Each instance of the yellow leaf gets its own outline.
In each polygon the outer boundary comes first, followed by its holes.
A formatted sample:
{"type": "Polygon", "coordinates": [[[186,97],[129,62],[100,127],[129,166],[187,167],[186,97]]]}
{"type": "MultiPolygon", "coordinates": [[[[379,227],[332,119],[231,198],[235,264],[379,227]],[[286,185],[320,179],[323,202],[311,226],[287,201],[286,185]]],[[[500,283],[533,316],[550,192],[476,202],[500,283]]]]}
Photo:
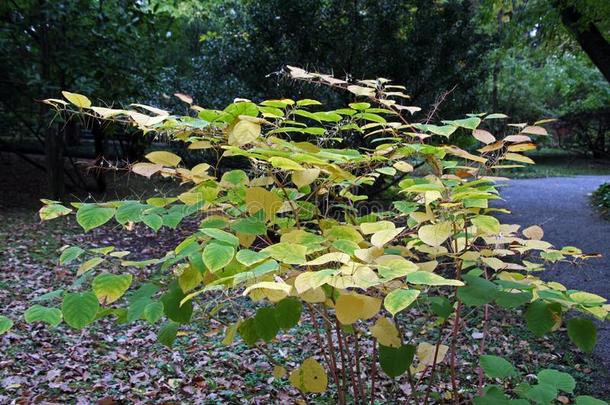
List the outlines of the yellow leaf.
{"type": "Polygon", "coordinates": [[[418,345],[416,353],[419,360],[418,367],[413,370],[414,374],[415,373],[422,371],[428,366],[430,366],[434,363],[435,355],[436,353],[436,362],[437,364],[443,361],[448,351],[449,347],[445,345],[439,345],[438,355],[436,352],[436,346],[426,342],[423,342],[418,345]]]}
{"type": "Polygon", "coordinates": [[[507,160],[515,161],[523,163],[534,164],[536,163],[530,158],[520,154],[514,153],[509,152],[504,155],[504,159],[507,160]]]}
{"type": "Polygon", "coordinates": [[[174,95],[182,101],[188,104],[192,104],[193,102],[193,101],[192,97],[182,93],[175,93],[174,95]]]}
{"type": "Polygon", "coordinates": [[[290,159],[281,157],[273,157],[269,159],[269,161],[273,167],[278,168],[284,170],[289,170],[300,171],[304,170],[303,166],[296,162],[290,159]]]}
{"type": "Polygon", "coordinates": [[[230,325],[225,328],[225,336],[222,341],[223,345],[227,346],[231,345],[233,341],[237,331],[239,325],[239,321],[230,325]]]}
{"type": "Polygon", "coordinates": [[[331,262],[335,262],[346,263],[350,260],[350,256],[345,253],[341,252],[331,252],[318,257],[312,260],[307,262],[306,265],[315,266],[325,264],[331,262]]]}
{"type": "Polygon", "coordinates": [[[544,233],[543,229],[539,226],[534,225],[527,228],[523,230],[523,235],[529,239],[537,240],[541,240],[544,235],[544,233]]]}
{"type": "Polygon", "coordinates": [[[275,194],[261,187],[253,187],[246,190],[246,206],[250,214],[254,214],[261,210],[264,210],[267,221],[272,220],[274,216],[281,207],[283,203],[282,199],[275,194]]]}
{"type": "Polygon", "coordinates": [[[387,230],[391,230],[395,229],[395,223],[388,221],[379,221],[375,222],[368,222],[360,224],[360,229],[364,235],[373,234],[380,231],[387,230]]]}
{"type": "Polygon", "coordinates": [[[485,144],[490,144],[494,142],[496,142],[496,138],[489,132],[485,130],[479,129],[474,129],[473,134],[474,138],[485,144]]]}
{"type": "Polygon", "coordinates": [[[323,366],[312,357],[310,357],[303,362],[301,366],[296,369],[290,374],[289,379],[291,384],[302,392],[321,393],[327,389],[328,379],[323,366]]]}
{"type": "Polygon", "coordinates": [[[449,238],[453,234],[452,225],[450,222],[442,222],[432,225],[426,225],[421,227],[418,231],[418,235],[421,240],[425,243],[431,246],[439,246],[449,238]]]}
{"type": "Polygon", "coordinates": [[[135,173],[149,178],[156,173],[163,169],[163,165],[151,163],[137,163],[132,166],[132,171],[135,173]]]}
{"type": "Polygon", "coordinates": [[[412,172],[414,169],[412,165],[404,161],[401,161],[394,163],[392,166],[396,169],[400,171],[405,173],[412,172]]]}
{"type": "Polygon", "coordinates": [[[275,366],[274,366],[272,374],[275,379],[281,379],[285,377],[287,373],[286,369],[284,367],[277,365],[275,366]]]}
{"type": "Polygon", "coordinates": [[[311,169],[307,169],[295,171],[292,174],[292,180],[295,185],[299,188],[306,186],[312,183],[319,177],[320,173],[320,169],[315,168],[311,169]]]}
{"type": "Polygon", "coordinates": [[[91,106],[91,101],[85,96],[77,93],[73,93],[65,91],[62,91],[62,95],[69,101],[73,104],[80,108],[90,108],[91,106]]]}
{"type": "Polygon", "coordinates": [[[376,322],[370,329],[371,334],[379,341],[379,343],[385,346],[397,348],[401,346],[401,342],[398,331],[395,325],[388,318],[384,317],[380,317],[376,322]]]}
{"type": "Polygon", "coordinates": [[[196,141],[189,144],[188,149],[196,150],[197,149],[207,149],[212,147],[212,144],[208,141],[196,141]]]}
{"type": "Polygon", "coordinates": [[[536,145],[533,143],[522,143],[518,144],[510,145],[506,149],[510,152],[521,152],[536,149],[536,145]]]}
{"type": "Polygon", "coordinates": [[[326,295],[321,287],[317,287],[317,288],[307,290],[300,294],[300,298],[304,301],[310,303],[321,303],[326,301],[326,295]]]}
{"type": "Polygon", "coordinates": [[[164,151],[157,151],[149,153],[145,156],[150,162],[166,166],[174,167],[178,165],[181,161],[180,157],[170,152],[164,151]]]}
{"type": "Polygon", "coordinates": [[[548,134],[547,130],[543,127],[539,126],[527,126],[521,130],[521,133],[536,135],[548,135],[548,134]]]}
{"type": "Polygon", "coordinates": [[[373,235],[371,238],[371,243],[375,246],[381,247],[392,240],[396,237],[406,228],[403,227],[389,230],[382,230],[375,233],[373,235]]]}
{"type": "Polygon", "coordinates": [[[229,135],[228,140],[228,145],[243,146],[252,142],[259,136],[261,132],[261,128],[260,124],[256,123],[246,120],[240,120],[233,128],[229,135]]]}
{"type": "Polygon", "coordinates": [[[337,319],[343,324],[351,324],[360,319],[365,320],[372,318],[379,312],[381,305],[381,300],[361,294],[345,294],[340,296],[336,302],[335,308],[337,319]]]}

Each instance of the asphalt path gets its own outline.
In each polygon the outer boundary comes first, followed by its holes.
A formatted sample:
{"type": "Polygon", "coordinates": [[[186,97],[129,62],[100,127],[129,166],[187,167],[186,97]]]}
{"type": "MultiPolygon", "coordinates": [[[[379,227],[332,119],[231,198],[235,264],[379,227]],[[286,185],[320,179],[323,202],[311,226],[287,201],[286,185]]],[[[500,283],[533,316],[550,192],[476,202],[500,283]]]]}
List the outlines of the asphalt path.
{"type": "MultiPolygon", "coordinates": [[[[501,215],[501,222],[519,224],[525,227],[532,225],[540,225],[544,231],[544,239],[559,248],[565,246],[575,246],[587,253],[600,253],[603,257],[586,260],[577,265],[570,263],[561,263],[549,265],[542,275],[542,279],[552,279],[561,283],[570,289],[577,289],[595,293],[610,300],[610,221],[603,220],[590,203],[590,194],[603,183],[610,182],[610,176],[577,176],[549,178],[512,180],[502,185],[501,195],[503,200],[494,205],[509,209],[511,214],[501,215]]],[[[605,364],[610,366],[610,320],[604,324],[598,323],[598,341],[595,353],[605,364]]]]}

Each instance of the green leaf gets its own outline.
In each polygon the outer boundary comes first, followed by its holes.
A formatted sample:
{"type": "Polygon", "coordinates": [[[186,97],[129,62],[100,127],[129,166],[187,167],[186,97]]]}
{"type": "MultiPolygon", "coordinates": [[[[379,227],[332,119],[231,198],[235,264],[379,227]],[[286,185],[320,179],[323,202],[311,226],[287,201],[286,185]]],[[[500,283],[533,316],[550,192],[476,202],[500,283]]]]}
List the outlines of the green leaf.
{"type": "Polygon", "coordinates": [[[248,267],[263,260],[264,260],[270,256],[267,252],[256,252],[248,249],[244,249],[237,252],[236,256],[236,260],[240,263],[248,267]]]}
{"type": "Polygon", "coordinates": [[[527,291],[515,293],[504,291],[499,291],[496,299],[496,303],[500,306],[504,308],[510,309],[518,307],[527,303],[531,302],[533,295],[531,292],[527,291]]]}
{"type": "Polygon", "coordinates": [[[168,290],[161,298],[164,308],[165,315],[171,320],[180,323],[187,323],[191,320],[193,309],[192,301],[190,299],[181,306],[180,304],[185,295],[180,288],[177,282],[173,282],[168,290]]]}
{"type": "Polygon", "coordinates": [[[238,328],[238,331],[244,342],[250,346],[254,346],[260,337],[258,335],[255,325],[254,319],[250,318],[242,322],[241,322],[238,328]]]}
{"type": "Polygon", "coordinates": [[[262,252],[269,254],[273,258],[278,261],[288,264],[305,264],[306,260],[305,256],[307,252],[307,247],[305,246],[292,243],[281,242],[276,244],[269,246],[263,249],[262,252]]]}
{"type": "Polygon", "coordinates": [[[379,358],[380,366],[387,375],[393,378],[400,376],[411,366],[415,353],[416,348],[412,345],[403,345],[398,348],[395,348],[379,345],[379,358]]]}
{"type": "Polygon", "coordinates": [[[57,326],[62,320],[62,312],[57,308],[49,308],[39,305],[34,305],[25,312],[24,316],[27,323],[33,323],[31,322],[41,321],[53,326],[57,326]]]}
{"type": "Polygon", "coordinates": [[[130,221],[135,222],[140,222],[141,218],[140,217],[142,213],[145,209],[150,207],[137,201],[128,201],[123,204],[116,210],[115,217],[116,221],[121,224],[124,224],[130,221]]]}
{"type": "Polygon", "coordinates": [[[537,376],[539,384],[546,384],[552,386],[561,391],[569,393],[573,393],[574,388],[576,387],[576,383],[574,379],[570,374],[551,369],[546,369],[539,372],[537,376]]]}
{"type": "Polygon", "coordinates": [[[476,276],[467,274],[462,277],[466,281],[467,285],[458,289],[458,296],[465,305],[474,306],[478,306],[490,303],[492,301],[497,297],[498,289],[495,284],[483,278],[476,276]]]}
{"type": "Polygon", "coordinates": [[[288,330],[297,325],[300,319],[302,311],[302,306],[301,302],[297,299],[293,298],[285,298],[277,303],[275,307],[275,317],[277,324],[280,328],[284,330],[288,330]]]}
{"type": "Polygon", "coordinates": [[[453,308],[450,301],[446,297],[437,296],[435,297],[429,297],[428,299],[430,302],[432,311],[438,316],[442,318],[447,319],[453,312],[453,308]]]}
{"type": "Polygon", "coordinates": [[[459,280],[451,279],[447,279],[441,276],[431,272],[423,271],[417,271],[407,275],[407,279],[408,283],[419,285],[442,286],[462,286],[465,284],[459,280]]]}
{"type": "Polygon", "coordinates": [[[59,261],[61,265],[64,265],[68,264],[76,259],[83,253],[84,253],[84,250],[78,246],[71,246],[62,251],[62,252],[60,256],[59,261]]]}
{"type": "Polygon", "coordinates": [[[83,204],[79,209],[76,215],[77,222],[86,232],[102,225],[109,221],[113,216],[115,212],[115,208],[107,208],[101,207],[95,204],[83,204]]]}
{"type": "Polygon", "coordinates": [[[429,124],[421,124],[411,124],[416,128],[420,130],[430,132],[434,134],[443,136],[448,137],[457,130],[457,127],[453,125],[448,125],[440,126],[429,124]]]}
{"type": "Polygon", "coordinates": [[[607,401],[600,400],[593,397],[584,395],[585,396],[579,396],[575,398],[575,405],[608,405],[607,401]]]}
{"type": "Polygon", "coordinates": [[[164,311],[164,306],[162,302],[149,302],[145,307],[143,312],[143,316],[145,320],[152,324],[156,323],[163,315],[164,311]]]}
{"type": "Polygon", "coordinates": [[[258,336],[267,342],[271,341],[277,334],[279,331],[279,326],[276,320],[275,311],[274,307],[264,307],[259,309],[258,309],[254,318],[254,327],[258,336]]]}
{"type": "Polygon", "coordinates": [[[53,219],[70,214],[72,210],[60,204],[50,204],[42,207],[39,211],[39,215],[42,221],[49,220],[53,219]]]}
{"type": "Polygon", "coordinates": [[[538,384],[531,387],[526,393],[526,398],[536,403],[541,404],[547,404],[551,403],[557,396],[558,392],[556,388],[552,386],[544,384],[538,384]]]}
{"type": "Polygon", "coordinates": [[[385,297],[384,302],[384,307],[394,316],[399,312],[403,310],[413,303],[417,298],[421,292],[419,290],[398,288],[392,291],[385,297]]]}
{"type": "Polygon", "coordinates": [[[595,324],[589,319],[578,317],[574,317],[567,321],[567,329],[568,335],[572,342],[585,352],[590,353],[592,352],[596,344],[597,338],[597,330],[595,324]]]}
{"type": "Polygon", "coordinates": [[[479,234],[490,235],[497,235],[500,231],[500,222],[494,217],[486,215],[479,215],[472,218],[471,221],[477,228],[479,234]]]}
{"type": "Polygon", "coordinates": [[[172,347],[177,335],[179,324],[174,322],[170,322],[163,325],[160,329],[157,335],[157,341],[162,344],[170,348],[172,347]]]}
{"type": "Polygon", "coordinates": [[[237,221],[231,224],[231,229],[236,232],[253,235],[265,235],[267,232],[267,228],[265,223],[261,217],[255,215],[255,216],[248,217],[237,221]]]}
{"type": "Polygon", "coordinates": [[[90,324],[95,318],[100,305],[95,294],[91,292],[85,292],[83,293],[66,293],[64,296],[62,306],[62,312],[66,323],[73,328],[80,329],[90,324]]]}
{"type": "Polygon", "coordinates": [[[442,123],[447,124],[453,125],[457,127],[460,127],[473,130],[476,129],[481,122],[481,119],[477,117],[471,117],[471,118],[455,120],[447,121],[442,121],[442,123]]]}
{"type": "Polygon", "coordinates": [[[228,232],[215,228],[202,228],[200,231],[204,234],[212,238],[230,245],[237,246],[239,245],[239,239],[234,235],[228,232]]]}
{"type": "Polygon", "coordinates": [[[483,370],[488,377],[493,378],[498,378],[503,379],[512,376],[516,375],[516,371],[511,363],[504,359],[500,357],[491,355],[482,355],[480,358],[480,365],[483,370]]]}
{"type": "Polygon", "coordinates": [[[77,276],[79,276],[89,271],[94,268],[100,264],[104,261],[104,258],[100,257],[95,257],[88,260],[80,265],[77,271],[77,276]]]}
{"type": "Polygon", "coordinates": [[[551,306],[552,305],[540,300],[536,300],[530,304],[525,315],[526,322],[529,329],[536,335],[540,337],[552,329],[555,324],[555,312],[551,306]]]}
{"type": "Polygon", "coordinates": [[[104,305],[117,301],[127,291],[131,284],[133,276],[131,274],[117,275],[106,273],[102,273],[95,277],[92,283],[92,289],[101,304],[104,305]]]}
{"type": "Polygon", "coordinates": [[[156,232],[157,231],[162,227],[163,223],[163,219],[160,215],[153,213],[149,213],[151,214],[145,214],[141,216],[141,218],[142,222],[156,232]]]}
{"type": "Polygon", "coordinates": [[[232,188],[248,184],[249,179],[246,173],[242,170],[231,170],[231,171],[224,173],[221,178],[221,183],[223,186],[227,186],[232,188]]]}
{"type": "Polygon", "coordinates": [[[62,95],[69,101],[76,106],[80,108],[90,108],[91,106],[91,102],[86,96],[76,93],[74,93],[66,91],[62,91],[62,95]]]}
{"type": "MultiPolygon", "coordinates": [[[[233,247],[223,243],[211,242],[205,246],[203,253],[203,260],[208,269],[212,272],[215,272],[227,266],[232,260],[236,251],[233,247]]],[[[209,230],[214,228],[204,228],[209,230]]]]}
{"type": "Polygon", "coordinates": [[[7,332],[11,329],[13,325],[13,321],[7,317],[6,316],[0,315],[0,335],[1,335],[7,332]]]}

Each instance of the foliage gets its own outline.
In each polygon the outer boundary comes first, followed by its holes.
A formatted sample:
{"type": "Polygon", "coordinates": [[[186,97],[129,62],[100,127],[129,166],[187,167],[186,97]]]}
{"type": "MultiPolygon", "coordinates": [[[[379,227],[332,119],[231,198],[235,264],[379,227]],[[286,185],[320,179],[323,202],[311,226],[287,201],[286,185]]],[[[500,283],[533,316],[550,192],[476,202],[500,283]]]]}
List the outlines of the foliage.
{"type": "MultiPolygon", "coordinates": [[[[162,150],[147,155],[147,160],[131,167],[137,175],[170,177],[184,184],[182,192],[135,201],[63,204],[46,200],[40,218],[49,219],[74,213],[85,231],[116,221],[122,227],[176,228],[187,217],[199,220],[199,228],[164,256],[129,261],[129,252],[115,251],[112,246],[89,249],[74,247],[64,249],[61,262],[75,264],[78,280],[68,292],[53,295],[62,300],[61,308],[36,306],[29,310],[39,319],[55,324],[61,317],[76,330],[88,326],[97,319],[113,316],[119,322],[160,322],[159,342],[171,346],[184,324],[214,318],[220,308],[235,312],[236,322],[225,325],[225,344],[230,345],[237,336],[265,354],[280,330],[288,332],[299,322],[311,322],[318,335],[320,355],[310,357],[289,373],[289,382],[305,395],[321,392],[333,383],[339,403],[362,402],[375,396],[375,374],[380,367],[390,377],[406,379],[412,387],[412,399],[428,401],[439,363],[449,363],[451,390],[444,394],[456,402],[478,387],[480,404],[505,399],[504,394],[536,402],[553,400],[559,391],[569,394],[574,390],[571,377],[549,370],[541,371],[537,385],[522,384],[508,390],[485,385],[484,372],[491,378],[511,378],[516,374],[509,363],[485,354],[481,344],[480,378],[476,388],[457,381],[458,336],[467,330],[461,324],[475,322],[471,314],[484,310],[484,325],[493,306],[510,309],[525,307],[526,324],[538,336],[558,330],[567,311],[581,314],[568,322],[568,336],[582,351],[591,352],[595,342],[595,326],[587,317],[607,320],[610,308],[602,296],[574,290],[536,276],[547,263],[588,257],[575,247],[556,248],[542,240],[543,230],[535,225],[520,231],[519,226],[499,223],[489,202],[500,198],[493,171],[533,163],[521,152],[535,148],[533,140],[549,134],[538,124],[502,124],[505,114],[471,114],[464,118],[436,123],[411,121],[418,108],[403,104],[405,87],[380,79],[352,82],[288,66],[292,79],[338,88],[358,100],[343,108],[325,111],[318,100],[269,99],[257,104],[240,98],[222,110],[204,109],[184,97],[194,115],[180,116],[141,104],[130,110],[95,107],[85,96],[63,93],[70,102],[59,99],[44,100],[61,113],[122,122],[146,132],[162,133],[195,149],[210,149],[217,159],[187,169],[178,155],[162,150]],[[376,208],[361,191],[380,177],[399,181],[400,197],[391,207],[376,208]],[[437,342],[422,341],[417,332],[397,329],[396,319],[413,310],[425,314],[426,328],[438,330],[437,342]],[[366,382],[361,380],[366,362],[357,349],[361,339],[378,341],[379,368],[374,354],[366,382]],[[459,133],[477,140],[479,148],[471,153],[452,144],[451,139],[459,133]],[[218,171],[220,160],[247,160],[247,170],[218,171]],[[343,148],[343,140],[356,132],[366,141],[360,149],[343,148]],[[151,278],[142,280],[138,269],[151,265],[158,270],[151,278]],[[98,272],[96,262],[116,263],[112,273],[98,272]],[[257,303],[256,312],[243,308],[243,295],[257,303]],[[412,168],[421,162],[425,176],[415,175],[412,168]],[[426,392],[416,389],[427,381],[426,392]]],[[[276,376],[286,375],[278,367],[276,376]]]]}
{"type": "Polygon", "coordinates": [[[610,183],[604,183],[593,193],[592,198],[593,203],[599,208],[603,215],[608,216],[610,213],[610,183]]]}

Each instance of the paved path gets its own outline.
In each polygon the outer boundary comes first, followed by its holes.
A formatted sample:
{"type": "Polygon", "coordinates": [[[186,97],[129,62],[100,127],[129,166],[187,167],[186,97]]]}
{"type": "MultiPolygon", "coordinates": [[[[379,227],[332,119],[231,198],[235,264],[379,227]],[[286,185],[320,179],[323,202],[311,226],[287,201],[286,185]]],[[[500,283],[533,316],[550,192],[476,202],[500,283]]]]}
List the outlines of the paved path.
{"type": "MultiPolygon", "coordinates": [[[[502,217],[502,222],[519,224],[523,226],[540,225],[544,230],[544,239],[557,247],[568,246],[575,246],[588,253],[600,253],[604,256],[599,259],[590,259],[578,266],[562,263],[550,266],[542,278],[556,280],[569,288],[580,289],[600,295],[610,300],[610,221],[602,220],[589,204],[589,194],[604,182],[610,182],[610,176],[577,176],[539,179],[513,180],[504,186],[501,193],[505,200],[496,205],[510,209],[513,213],[502,217]]],[[[595,352],[606,364],[610,365],[610,321],[598,326],[598,343],[595,352]]]]}

